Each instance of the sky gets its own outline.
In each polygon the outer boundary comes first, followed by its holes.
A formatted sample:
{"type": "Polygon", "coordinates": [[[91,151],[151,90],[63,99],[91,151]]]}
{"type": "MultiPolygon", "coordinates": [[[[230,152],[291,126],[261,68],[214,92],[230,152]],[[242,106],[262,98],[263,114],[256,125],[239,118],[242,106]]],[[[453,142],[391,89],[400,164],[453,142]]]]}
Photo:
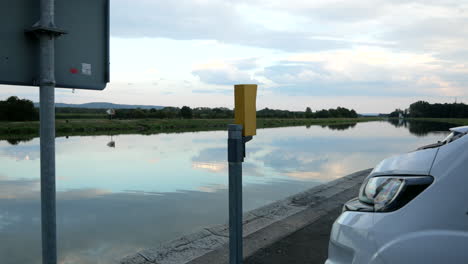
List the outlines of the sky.
{"type": "MultiPolygon", "coordinates": [[[[434,102],[468,102],[468,1],[403,0],[163,0],[111,0],[111,81],[104,91],[56,89],[56,102],[69,103],[104,102],[169,106],[212,107],[233,107],[233,84],[258,83],[257,108],[303,110],[307,107],[317,110],[342,106],[355,109],[361,113],[386,113],[398,108],[407,108],[410,103],[420,100],[434,102]]],[[[0,86],[0,100],[12,95],[37,101],[39,96],[37,87],[0,86]]]]}

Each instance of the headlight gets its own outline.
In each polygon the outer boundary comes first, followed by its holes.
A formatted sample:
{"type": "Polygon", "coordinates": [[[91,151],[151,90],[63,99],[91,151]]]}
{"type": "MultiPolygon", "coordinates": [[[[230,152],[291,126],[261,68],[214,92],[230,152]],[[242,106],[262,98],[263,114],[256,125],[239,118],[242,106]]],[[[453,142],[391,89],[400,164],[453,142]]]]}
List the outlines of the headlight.
{"type": "Polygon", "coordinates": [[[387,212],[394,211],[402,207],[417,196],[433,182],[433,178],[429,176],[382,176],[380,177],[373,177],[368,179],[361,187],[359,195],[359,201],[372,206],[376,212],[387,212]]]}

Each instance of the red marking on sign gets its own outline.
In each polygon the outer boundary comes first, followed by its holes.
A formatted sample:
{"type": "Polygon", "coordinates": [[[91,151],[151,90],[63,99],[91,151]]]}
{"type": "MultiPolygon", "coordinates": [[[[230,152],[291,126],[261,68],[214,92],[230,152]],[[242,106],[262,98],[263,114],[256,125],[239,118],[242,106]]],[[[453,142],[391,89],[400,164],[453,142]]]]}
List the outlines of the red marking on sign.
{"type": "Polygon", "coordinates": [[[79,73],[77,72],[79,71],[75,68],[71,68],[70,71],[70,73],[75,74],[79,73]]]}

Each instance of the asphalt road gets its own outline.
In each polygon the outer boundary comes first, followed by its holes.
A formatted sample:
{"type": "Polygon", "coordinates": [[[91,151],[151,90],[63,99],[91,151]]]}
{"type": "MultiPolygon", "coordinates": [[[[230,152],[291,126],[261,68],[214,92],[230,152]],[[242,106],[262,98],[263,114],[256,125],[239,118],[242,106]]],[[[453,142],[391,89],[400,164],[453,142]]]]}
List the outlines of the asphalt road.
{"type": "Polygon", "coordinates": [[[341,212],[341,208],[336,208],[315,222],[315,223],[297,231],[289,236],[277,242],[266,248],[260,250],[245,260],[245,264],[323,264],[327,258],[328,250],[328,243],[331,230],[333,223],[340,214],[341,212]]]}

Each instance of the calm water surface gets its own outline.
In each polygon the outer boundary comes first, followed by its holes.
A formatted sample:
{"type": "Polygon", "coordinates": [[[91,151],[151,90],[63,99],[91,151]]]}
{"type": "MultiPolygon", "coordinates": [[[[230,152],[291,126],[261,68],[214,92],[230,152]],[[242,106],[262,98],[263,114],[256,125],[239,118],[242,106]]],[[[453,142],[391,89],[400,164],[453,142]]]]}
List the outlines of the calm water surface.
{"type": "MultiPolygon", "coordinates": [[[[57,138],[57,197],[58,253],[61,264],[90,263],[111,263],[142,249],[156,246],[160,243],[214,224],[226,223],[227,219],[227,192],[226,131],[176,134],[100,136],[57,138]]],[[[347,126],[323,127],[319,126],[266,129],[259,130],[254,140],[248,143],[248,156],[244,165],[244,209],[247,211],[356,171],[373,167],[382,159],[391,155],[413,150],[417,147],[434,142],[443,138],[449,126],[444,124],[371,122],[347,126]]],[[[40,224],[39,139],[34,139],[28,142],[0,141],[0,264],[31,263],[41,263],[40,224]]]]}

